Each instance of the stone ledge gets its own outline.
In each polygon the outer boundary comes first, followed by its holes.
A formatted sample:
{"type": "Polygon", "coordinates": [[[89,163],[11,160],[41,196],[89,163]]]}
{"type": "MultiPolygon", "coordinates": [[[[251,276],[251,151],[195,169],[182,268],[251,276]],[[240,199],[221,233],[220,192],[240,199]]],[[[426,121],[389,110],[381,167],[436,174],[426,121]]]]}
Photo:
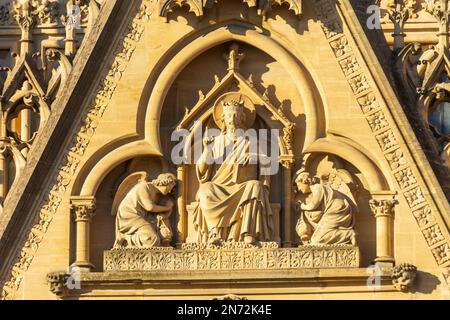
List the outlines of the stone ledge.
{"type": "MultiPolygon", "coordinates": [[[[309,269],[258,270],[244,270],[237,272],[232,270],[184,271],[136,271],[104,272],[83,272],[79,274],[77,279],[80,283],[80,289],[73,289],[67,290],[67,295],[61,298],[67,299],[123,297],[124,294],[129,297],[155,299],[208,299],[231,292],[250,297],[258,297],[262,292],[282,298],[291,297],[296,294],[303,297],[308,294],[321,294],[341,292],[346,286],[354,293],[373,293],[375,289],[367,287],[367,280],[371,276],[366,268],[348,268],[326,269],[311,268],[309,269]]],[[[397,292],[393,287],[390,272],[380,274],[379,288],[375,292],[397,292]]]]}
{"type": "MultiPolygon", "coordinates": [[[[133,283],[131,284],[162,282],[231,282],[238,281],[239,283],[259,281],[270,282],[286,281],[307,282],[326,282],[330,281],[334,282],[354,280],[362,280],[366,281],[371,275],[366,268],[341,268],[331,269],[309,268],[307,269],[289,269],[267,270],[243,270],[237,273],[232,270],[211,270],[199,272],[191,271],[118,271],[96,272],[82,272],[80,275],[80,281],[84,283],[133,283]]],[[[386,271],[380,274],[381,280],[391,280],[390,271],[386,271]]]]}
{"type": "Polygon", "coordinates": [[[178,271],[186,270],[191,271],[202,270],[275,270],[321,268],[358,268],[360,264],[360,257],[359,248],[351,245],[339,245],[337,246],[303,246],[296,248],[272,248],[258,247],[245,249],[215,248],[209,248],[194,250],[177,250],[169,248],[141,249],[115,249],[104,252],[104,271],[178,271]]]}

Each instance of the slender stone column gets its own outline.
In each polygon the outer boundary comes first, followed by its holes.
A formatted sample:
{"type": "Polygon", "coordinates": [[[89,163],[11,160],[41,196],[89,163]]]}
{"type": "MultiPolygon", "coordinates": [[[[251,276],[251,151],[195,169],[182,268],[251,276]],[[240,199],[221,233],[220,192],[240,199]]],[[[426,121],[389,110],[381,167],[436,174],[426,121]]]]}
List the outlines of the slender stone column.
{"type": "Polygon", "coordinates": [[[292,235],[293,226],[292,207],[292,171],[293,161],[287,160],[282,161],[283,171],[283,236],[282,241],[283,247],[292,247],[293,238],[292,235]]]}
{"type": "Polygon", "coordinates": [[[376,219],[376,252],[377,256],[375,260],[376,264],[382,267],[393,267],[395,260],[393,250],[393,231],[394,209],[397,201],[393,199],[374,199],[370,201],[371,209],[376,219]]]}
{"type": "Polygon", "coordinates": [[[185,165],[182,165],[177,168],[178,192],[178,196],[177,203],[179,215],[178,225],[177,230],[178,228],[178,239],[177,241],[179,246],[186,241],[187,235],[187,219],[186,200],[185,202],[186,196],[185,192],[186,180],[186,169],[185,165]]]}
{"type": "Polygon", "coordinates": [[[76,259],[75,266],[76,266],[85,271],[91,271],[94,267],[90,261],[90,225],[95,213],[96,206],[94,197],[73,197],[71,200],[71,207],[76,223],[76,259]]]}

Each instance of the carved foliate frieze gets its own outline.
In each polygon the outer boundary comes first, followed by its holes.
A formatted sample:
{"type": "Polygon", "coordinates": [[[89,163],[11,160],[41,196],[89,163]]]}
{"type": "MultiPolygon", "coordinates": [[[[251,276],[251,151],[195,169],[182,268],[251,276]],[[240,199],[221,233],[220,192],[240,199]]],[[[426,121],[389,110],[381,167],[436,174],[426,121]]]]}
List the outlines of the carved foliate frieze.
{"type": "Polygon", "coordinates": [[[402,189],[405,189],[417,184],[417,180],[414,174],[410,168],[406,168],[394,174],[395,178],[402,189]]]}
{"type": "Polygon", "coordinates": [[[405,166],[408,163],[404,155],[402,150],[398,148],[398,149],[395,150],[391,152],[386,153],[385,156],[392,170],[396,170],[400,168],[405,166]]]}
{"type": "Polygon", "coordinates": [[[433,251],[432,252],[439,265],[443,265],[449,262],[450,260],[450,246],[448,243],[444,243],[431,250],[433,251]]]}
{"type": "Polygon", "coordinates": [[[303,268],[326,268],[359,267],[359,248],[349,245],[328,246],[302,246],[298,248],[249,248],[189,249],[185,247],[181,250],[175,250],[171,248],[137,249],[113,249],[104,253],[104,271],[134,271],[203,270],[243,270],[260,269],[265,270],[303,268]]]}

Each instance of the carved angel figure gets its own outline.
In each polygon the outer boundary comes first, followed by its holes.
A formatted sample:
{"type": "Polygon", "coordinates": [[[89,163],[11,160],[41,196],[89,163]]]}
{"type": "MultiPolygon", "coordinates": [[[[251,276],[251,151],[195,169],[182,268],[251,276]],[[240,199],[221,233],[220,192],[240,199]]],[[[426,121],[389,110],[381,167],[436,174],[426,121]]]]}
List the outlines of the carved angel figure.
{"type": "Polygon", "coordinates": [[[170,245],[172,238],[172,232],[169,220],[175,203],[169,198],[165,197],[172,191],[176,184],[176,179],[175,175],[168,173],[159,175],[157,179],[147,182],[147,173],[137,173],[126,178],[119,188],[114,200],[112,212],[116,217],[116,239],[114,247],[119,248],[129,247],[146,248],[170,245]]]}
{"type": "Polygon", "coordinates": [[[311,177],[308,172],[302,172],[294,179],[298,189],[307,199],[298,203],[301,214],[296,227],[297,232],[304,244],[320,245],[339,244],[349,244],[356,245],[356,234],[354,230],[354,218],[356,211],[356,206],[348,196],[326,184],[317,177],[311,177]]]}

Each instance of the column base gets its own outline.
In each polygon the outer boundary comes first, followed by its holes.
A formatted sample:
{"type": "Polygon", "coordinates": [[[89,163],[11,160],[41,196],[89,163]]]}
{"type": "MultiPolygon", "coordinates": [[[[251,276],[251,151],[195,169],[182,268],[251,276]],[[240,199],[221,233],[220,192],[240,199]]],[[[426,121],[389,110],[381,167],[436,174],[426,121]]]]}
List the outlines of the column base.
{"type": "Polygon", "coordinates": [[[80,271],[85,272],[91,272],[95,267],[94,265],[89,262],[85,261],[80,261],[82,262],[76,262],[71,265],[72,267],[76,267],[80,269],[80,271]]]}
{"type": "Polygon", "coordinates": [[[377,257],[374,261],[375,265],[381,268],[382,269],[390,269],[394,267],[395,263],[395,259],[391,257],[377,257]]]}

